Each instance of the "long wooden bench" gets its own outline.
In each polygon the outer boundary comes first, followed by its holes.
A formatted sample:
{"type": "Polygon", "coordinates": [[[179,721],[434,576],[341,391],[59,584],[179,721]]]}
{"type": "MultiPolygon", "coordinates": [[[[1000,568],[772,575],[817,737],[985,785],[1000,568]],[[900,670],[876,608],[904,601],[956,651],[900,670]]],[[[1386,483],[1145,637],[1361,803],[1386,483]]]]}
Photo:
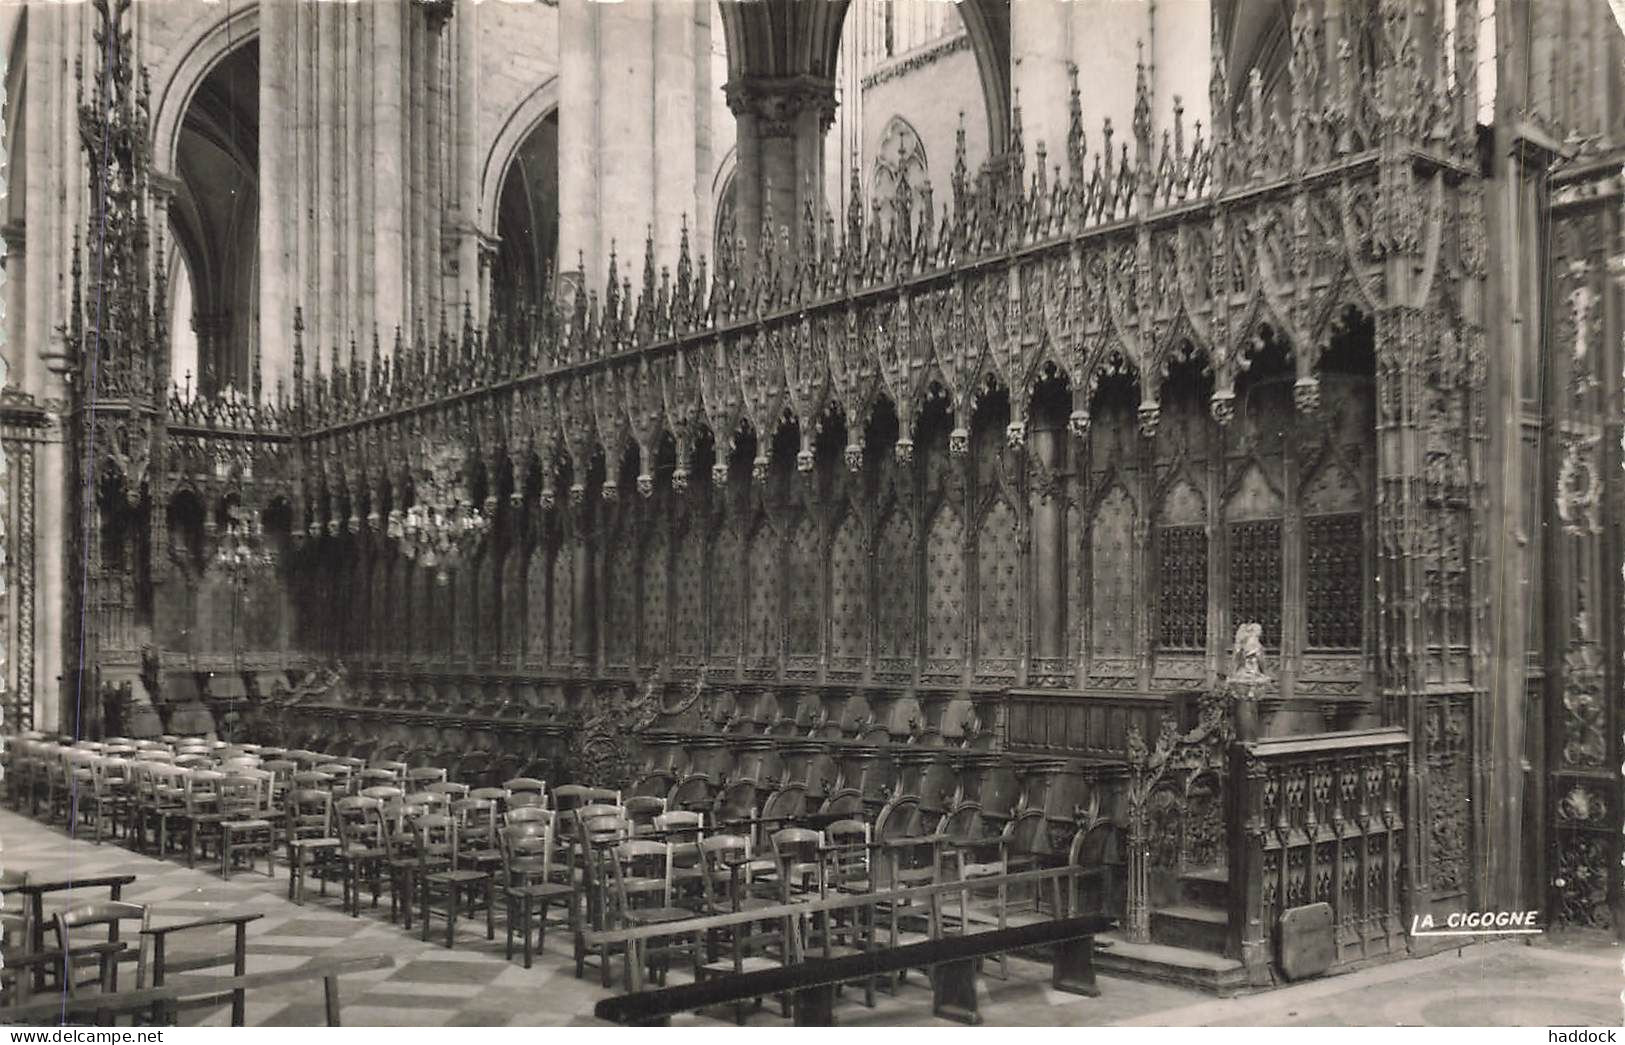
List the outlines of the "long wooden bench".
{"type": "Polygon", "coordinates": [[[1052,985],[1055,990],[1093,997],[1099,994],[1093,970],[1094,935],[1115,928],[1115,920],[1105,915],[1089,915],[934,940],[834,958],[819,958],[781,967],[605,999],[595,1006],[596,1017],[623,1025],[669,1025],[671,1015],[783,993],[792,993],[795,1026],[834,1026],[835,991],[841,984],[924,966],[932,969],[933,1014],[973,1025],[981,1023],[976,986],[977,959],[1035,947],[1054,946],[1052,985]]]}
{"type": "Polygon", "coordinates": [[[157,1025],[175,1025],[177,1010],[188,999],[215,997],[286,983],[318,979],[323,981],[327,1026],[341,1026],[338,978],[346,974],[394,967],[395,961],[391,955],[379,954],[347,958],[314,960],[293,969],[262,972],[226,977],[193,976],[170,985],[109,993],[59,994],[50,998],[0,1010],[0,1024],[65,1025],[92,1019],[99,1024],[111,1023],[118,1016],[144,1016],[157,1025]]]}

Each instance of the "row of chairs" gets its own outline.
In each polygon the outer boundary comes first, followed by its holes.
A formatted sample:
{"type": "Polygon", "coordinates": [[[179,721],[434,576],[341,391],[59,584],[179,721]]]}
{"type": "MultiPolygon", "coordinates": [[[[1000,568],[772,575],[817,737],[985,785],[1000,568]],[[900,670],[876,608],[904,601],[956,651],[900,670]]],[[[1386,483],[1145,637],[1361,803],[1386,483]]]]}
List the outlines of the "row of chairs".
{"type": "MultiPolygon", "coordinates": [[[[444,769],[331,758],[318,752],[164,739],[156,744],[32,745],[24,749],[25,779],[51,782],[53,764],[89,772],[91,800],[66,813],[68,823],[115,836],[121,823],[129,843],[165,855],[182,846],[190,863],[213,855],[226,877],[245,859],[274,875],[279,853],[289,872],[289,898],[303,904],[308,882],[340,881],[343,909],[358,918],[367,891],[374,909],[387,887],[391,918],[429,937],[434,916],[444,918],[446,946],[455,945],[457,918],[484,913],[488,938],[494,938],[496,910],[502,907],[511,959],[517,935],[527,968],[550,927],[566,927],[574,937],[577,976],[593,957],[607,986],[614,948],[588,949],[588,934],[611,927],[659,923],[674,928],[661,945],[620,948],[630,984],[633,963],[660,981],[675,959],[688,959],[697,978],[790,961],[809,947],[850,950],[903,942],[912,923],[934,936],[942,928],[935,907],[925,913],[882,904],[819,927],[811,940],[791,939],[787,924],[753,926],[751,931],[694,934],[681,926],[707,914],[842,892],[862,892],[940,881],[946,856],[958,856],[957,877],[1002,870],[966,863],[963,850],[920,839],[931,852],[923,860],[907,846],[874,843],[870,826],[853,818],[815,832],[795,827],[758,835],[709,824],[705,813],[667,809],[664,799],[572,784],[549,789],[543,781],[519,777],[497,788],[474,788],[447,780],[444,769]]],[[[38,790],[31,783],[13,793],[14,803],[38,790]]],[[[959,925],[971,921],[962,899],[959,925]]]]}

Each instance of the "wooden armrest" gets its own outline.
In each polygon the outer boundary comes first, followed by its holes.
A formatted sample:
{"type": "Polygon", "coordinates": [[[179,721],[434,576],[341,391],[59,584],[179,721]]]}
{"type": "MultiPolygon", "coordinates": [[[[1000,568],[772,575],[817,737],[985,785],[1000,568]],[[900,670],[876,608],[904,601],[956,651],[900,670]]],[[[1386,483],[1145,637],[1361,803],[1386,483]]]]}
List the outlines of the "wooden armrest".
{"type": "Polygon", "coordinates": [[[209,927],[244,924],[264,917],[263,911],[243,914],[223,916],[166,926],[145,928],[141,930],[142,935],[162,936],[172,932],[209,927]]]}
{"type": "Polygon", "coordinates": [[[911,836],[882,840],[879,845],[888,849],[900,849],[939,844],[943,840],[936,836],[911,836]]]}
{"type": "Polygon", "coordinates": [[[994,835],[977,838],[967,837],[943,837],[942,841],[949,846],[956,848],[980,848],[1006,844],[1008,840],[1001,835],[994,835]]]}
{"type": "MultiPolygon", "coordinates": [[[[21,955],[8,955],[5,959],[3,968],[8,970],[30,968],[60,964],[65,956],[61,948],[21,955]]],[[[121,941],[104,941],[87,945],[73,947],[67,953],[67,958],[74,959],[93,956],[103,956],[123,953],[127,948],[127,944],[121,941]]]]}
{"type": "Polygon", "coordinates": [[[135,881],[137,876],[133,874],[118,874],[112,875],[47,882],[33,882],[8,887],[8,891],[19,894],[36,896],[51,892],[78,889],[113,888],[118,889],[135,881]]]}

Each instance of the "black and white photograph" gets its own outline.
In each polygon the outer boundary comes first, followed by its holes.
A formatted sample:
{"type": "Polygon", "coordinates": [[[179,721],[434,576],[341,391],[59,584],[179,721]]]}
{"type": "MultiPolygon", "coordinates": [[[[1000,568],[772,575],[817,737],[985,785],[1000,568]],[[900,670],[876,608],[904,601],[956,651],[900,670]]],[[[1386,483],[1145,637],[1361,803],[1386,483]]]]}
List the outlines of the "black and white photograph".
{"type": "Polygon", "coordinates": [[[1523,1028],[1518,1043],[1613,1042],[1625,1011],[1625,0],[0,0],[0,1024],[96,1031],[0,1031],[11,1042],[196,1043],[230,1028],[334,1028],[413,1045],[468,1027],[611,1033],[1044,1027],[1173,1042],[1198,1029],[1256,1045],[1311,1028],[1523,1028]]]}

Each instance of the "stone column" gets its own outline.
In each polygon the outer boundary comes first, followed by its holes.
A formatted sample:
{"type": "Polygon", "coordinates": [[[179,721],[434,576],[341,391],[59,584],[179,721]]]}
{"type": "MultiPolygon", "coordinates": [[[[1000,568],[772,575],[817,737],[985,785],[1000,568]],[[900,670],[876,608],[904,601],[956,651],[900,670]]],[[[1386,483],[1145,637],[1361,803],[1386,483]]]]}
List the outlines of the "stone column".
{"type": "Polygon", "coordinates": [[[602,293],[612,243],[618,256],[620,274],[639,285],[645,238],[653,235],[656,265],[674,266],[684,214],[693,228],[708,205],[713,162],[709,130],[710,16],[697,5],[654,0],[629,0],[611,5],[584,0],[560,0],[559,196],[560,200],[559,254],[564,286],[581,281],[602,293]]]}
{"type": "Polygon", "coordinates": [[[396,326],[410,330],[406,309],[405,258],[405,166],[403,58],[406,44],[405,4],[394,3],[370,4],[373,20],[371,77],[372,191],[374,200],[384,203],[371,209],[373,315],[380,328],[381,343],[394,346],[389,333],[396,326]]]}
{"type": "Polygon", "coordinates": [[[483,237],[478,225],[480,198],[480,173],[478,153],[478,124],[475,101],[478,96],[480,66],[476,52],[479,5],[468,0],[461,0],[451,27],[453,41],[451,87],[454,96],[451,145],[453,158],[453,208],[447,216],[446,236],[454,242],[454,272],[448,289],[459,308],[466,299],[474,309],[477,323],[481,323],[485,304],[481,276],[481,257],[483,237]]]}
{"type": "Polygon", "coordinates": [[[274,2],[261,8],[259,100],[260,138],[258,179],[260,206],[258,218],[259,361],[262,387],[273,394],[278,380],[292,378],[292,317],[295,300],[291,283],[294,235],[289,226],[296,216],[293,157],[289,144],[292,124],[294,6],[274,2]]]}
{"type": "Polygon", "coordinates": [[[804,210],[810,205],[815,222],[821,227],[824,207],[824,136],[833,123],[836,106],[833,77],[806,74],[781,77],[747,77],[731,80],[725,87],[730,108],[737,118],[737,170],[736,179],[738,231],[755,252],[766,219],[772,235],[780,237],[779,248],[785,243],[784,229],[792,258],[801,245],[804,210]]]}
{"type": "Polygon", "coordinates": [[[587,272],[602,272],[597,243],[600,180],[597,138],[599,86],[597,60],[598,5],[584,0],[560,0],[559,33],[560,90],[558,147],[560,219],[559,234],[559,263],[564,282],[580,288],[587,272]]]}

